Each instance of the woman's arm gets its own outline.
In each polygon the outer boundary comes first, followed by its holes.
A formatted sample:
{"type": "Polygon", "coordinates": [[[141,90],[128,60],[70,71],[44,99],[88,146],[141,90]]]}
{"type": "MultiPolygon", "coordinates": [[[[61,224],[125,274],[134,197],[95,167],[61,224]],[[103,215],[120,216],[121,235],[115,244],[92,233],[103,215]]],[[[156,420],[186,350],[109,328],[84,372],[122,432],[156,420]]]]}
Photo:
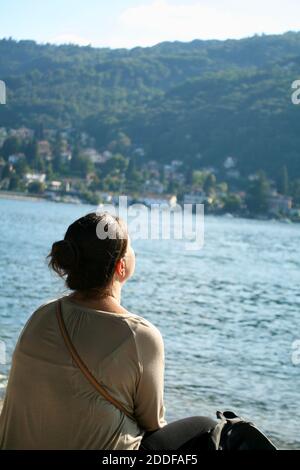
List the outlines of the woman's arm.
{"type": "Polygon", "coordinates": [[[164,349],[164,344],[162,336],[158,329],[152,325],[140,324],[136,331],[136,342],[140,366],[141,375],[137,386],[135,400],[135,417],[141,427],[147,431],[153,431],[166,425],[164,401],[164,368],[165,364],[164,349]]]}

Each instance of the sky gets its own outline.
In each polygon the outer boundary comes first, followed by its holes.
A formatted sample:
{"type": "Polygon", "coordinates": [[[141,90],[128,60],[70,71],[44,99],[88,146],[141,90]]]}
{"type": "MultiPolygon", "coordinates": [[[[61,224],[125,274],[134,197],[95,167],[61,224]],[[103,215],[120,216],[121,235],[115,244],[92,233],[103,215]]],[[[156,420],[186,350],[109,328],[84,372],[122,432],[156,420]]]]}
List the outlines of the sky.
{"type": "Polygon", "coordinates": [[[138,46],[151,46],[163,41],[190,41],[194,39],[221,39],[249,37],[255,34],[279,34],[288,31],[300,30],[300,0],[127,0],[0,0],[0,38],[32,39],[40,43],[72,43],[82,45],[91,45],[96,47],[131,48],[138,46]]]}

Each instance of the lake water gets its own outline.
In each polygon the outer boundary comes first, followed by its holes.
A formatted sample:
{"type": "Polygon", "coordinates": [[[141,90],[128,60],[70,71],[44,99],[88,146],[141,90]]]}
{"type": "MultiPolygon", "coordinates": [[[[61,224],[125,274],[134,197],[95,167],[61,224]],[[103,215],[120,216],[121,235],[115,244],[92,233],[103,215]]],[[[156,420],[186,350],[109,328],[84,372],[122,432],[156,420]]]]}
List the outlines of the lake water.
{"type": "MultiPolygon", "coordinates": [[[[197,251],[186,251],[182,240],[134,240],[133,245],[137,255],[136,275],[124,288],[122,300],[126,308],[148,319],[158,327],[163,335],[165,347],[165,395],[166,417],[168,422],[188,416],[203,415],[214,417],[216,410],[231,409],[243,417],[251,419],[282,448],[300,448],[299,421],[300,366],[292,363],[292,343],[300,337],[299,323],[300,303],[299,283],[300,279],[300,225],[206,216],[205,221],[205,240],[203,248],[197,251]]],[[[0,339],[7,344],[7,365],[0,365],[0,391],[3,398],[12,352],[19,333],[26,320],[40,304],[66,292],[63,282],[50,273],[45,258],[53,241],[62,238],[68,225],[77,218],[96,208],[88,205],[57,204],[45,201],[21,201],[1,199],[0,258],[1,293],[0,300],[0,339]]]]}

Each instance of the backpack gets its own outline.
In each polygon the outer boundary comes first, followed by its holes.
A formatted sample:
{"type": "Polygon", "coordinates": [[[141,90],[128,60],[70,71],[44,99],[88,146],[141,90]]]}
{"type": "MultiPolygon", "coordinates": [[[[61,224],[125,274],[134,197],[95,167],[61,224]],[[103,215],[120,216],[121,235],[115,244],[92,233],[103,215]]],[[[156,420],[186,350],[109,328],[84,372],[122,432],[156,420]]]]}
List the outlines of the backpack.
{"type": "Polygon", "coordinates": [[[210,431],[209,436],[210,445],[211,450],[278,450],[269,438],[268,438],[251,422],[243,419],[231,411],[223,411],[225,412],[216,411],[217,418],[221,421],[210,431]]]}

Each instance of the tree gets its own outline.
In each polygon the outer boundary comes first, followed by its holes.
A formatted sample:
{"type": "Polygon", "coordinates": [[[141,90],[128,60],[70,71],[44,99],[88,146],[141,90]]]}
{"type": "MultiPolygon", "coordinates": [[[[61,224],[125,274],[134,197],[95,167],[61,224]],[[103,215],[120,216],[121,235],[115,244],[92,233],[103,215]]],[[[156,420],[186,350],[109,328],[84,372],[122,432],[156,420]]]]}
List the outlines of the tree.
{"type": "Polygon", "coordinates": [[[82,177],[86,177],[87,174],[94,171],[94,165],[90,159],[80,154],[80,146],[76,145],[73,152],[71,162],[70,168],[72,173],[75,175],[82,177]]]}
{"type": "MultiPolygon", "coordinates": [[[[41,122],[39,122],[36,128],[36,135],[39,140],[43,140],[44,138],[44,124],[41,122]]],[[[42,77],[38,77],[39,80],[42,77]]]]}
{"type": "Polygon", "coordinates": [[[34,168],[37,166],[38,154],[38,147],[37,140],[35,139],[33,139],[26,145],[24,151],[26,158],[27,161],[32,168],[34,168]]]}
{"type": "Polygon", "coordinates": [[[240,195],[231,193],[227,195],[227,196],[224,200],[224,208],[223,206],[224,211],[229,212],[233,212],[231,213],[238,212],[242,207],[242,200],[240,195]]]}
{"type": "Polygon", "coordinates": [[[117,138],[117,149],[116,149],[118,152],[127,154],[131,146],[131,141],[129,137],[123,132],[119,132],[117,138]]]}
{"type": "Polygon", "coordinates": [[[85,199],[86,202],[90,204],[95,205],[99,204],[99,196],[96,194],[88,190],[83,190],[81,194],[82,198],[85,199]]]}
{"type": "Polygon", "coordinates": [[[11,191],[15,191],[19,189],[19,186],[20,180],[18,176],[19,175],[13,174],[11,176],[8,189],[11,191]]]}
{"type": "Polygon", "coordinates": [[[257,178],[251,182],[246,199],[246,204],[250,212],[254,214],[257,213],[259,214],[266,213],[268,209],[268,199],[270,188],[270,186],[264,172],[260,171],[257,175],[257,178]]]}
{"type": "Polygon", "coordinates": [[[173,193],[177,194],[180,190],[180,183],[178,181],[171,179],[168,184],[167,187],[166,192],[169,193],[173,193]]]}
{"type": "Polygon", "coordinates": [[[54,177],[53,169],[51,161],[48,161],[46,164],[45,168],[47,180],[52,180],[54,177]]]}
{"type": "Polygon", "coordinates": [[[141,171],[138,171],[134,162],[130,158],[129,164],[126,171],[126,186],[128,190],[133,191],[139,191],[140,187],[144,180],[141,171]]]}
{"type": "Polygon", "coordinates": [[[292,184],[291,189],[291,194],[293,198],[293,200],[296,205],[300,205],[300,179],[296,179],[292,184]]]}
{"type": "Polygon", "coordinates": [[[7,164],[3,167],[2,174],[2,179],[9,178],[12,174],[12,168],[10,164],[9,163],[5,163],[7,164]]]}
{"type": "Polygon", "coordinates": [[[220,182],[222,183],[218,183],[217,188],[217,189],[223,193],[227,193],[228,191],[228,186],[227,182],[220,182]]]}
{"type": "Polygon", "coordinates": [[[37,181],[33,181],[28,184],[28,190],[30,193],[39,194],[43,193],[45,189],[45,187],[44,183],[37,181]]]}
{"type": "Polygon", "coordinates": [[[46,166],[45,162],[42,157],[41,157],[38,155],[34,163],[33,168],[39,172],[45,172],[46,166]]]}
{"type": "Polygon", "coordinates": [[[1,153],[6,160],[7,160],[10,155],[18,153],[20,150],[21,145],[19,140],[18,138],[13,136],[6,139],[2,147],[1,153]]]}
{"type": "Polygon", "coordinates": [[[103,168],[103,174],[106,175],[113,175],[122,174],[126,172],[128,165],[128,159],[126,159],[123,155],[119,154],[114,154],[110,159],[106,161],[102,168],[103,168]]]}
{"type": "Polygon", "coordinates": [[[28,166],[25,158],[20,158],[15,165],[16,174],[20,177],[22,177],[28,170],[28,166]]]}
{"type": "Polygon", "coordinates": [[[280,194],[287,195],[289,194],[289,177],[287,167],[284,165],[281,170],[279,177],[278,186],[278,190],[280,194]]]}
{"type": "Polygon", "coordinates": [[[62,153],[63,141],[59,132],[56,133],[55,141],[53,145],[53,171],[59,173],[63,172],[64,171],[64,167],[61,155],[62,153]]]}
{"type": "Polygon", "coordinates": [[[198,170],[194,170],[192,173],[192,183],[194,187],[200,188],[202,189],[207,176],[205,172],[198,170]]]}
{"type": "Polygon", "coordinates": [[[71,162],[70,167],[71,172],[76,174],[80,165],[79,161],[80,159],[80,148],[79,144],[75,144],[75,146],[73,150],[71,162]]]}
{"type": "Polygon", "coordinates": [[[107,175],[102,182],[103,184],[103,188],[104,190],[115,191],[121,191],[124,181],[122,180],[124,179],[119,176],[115,176],[107,175]]]}
{"type": "Polygon", "coordinates": [[[206,177],[203,188],[206,194],[210,194],[215,190],[216,182],[216,178],[214,174],[210,173],[206,177]]]}

